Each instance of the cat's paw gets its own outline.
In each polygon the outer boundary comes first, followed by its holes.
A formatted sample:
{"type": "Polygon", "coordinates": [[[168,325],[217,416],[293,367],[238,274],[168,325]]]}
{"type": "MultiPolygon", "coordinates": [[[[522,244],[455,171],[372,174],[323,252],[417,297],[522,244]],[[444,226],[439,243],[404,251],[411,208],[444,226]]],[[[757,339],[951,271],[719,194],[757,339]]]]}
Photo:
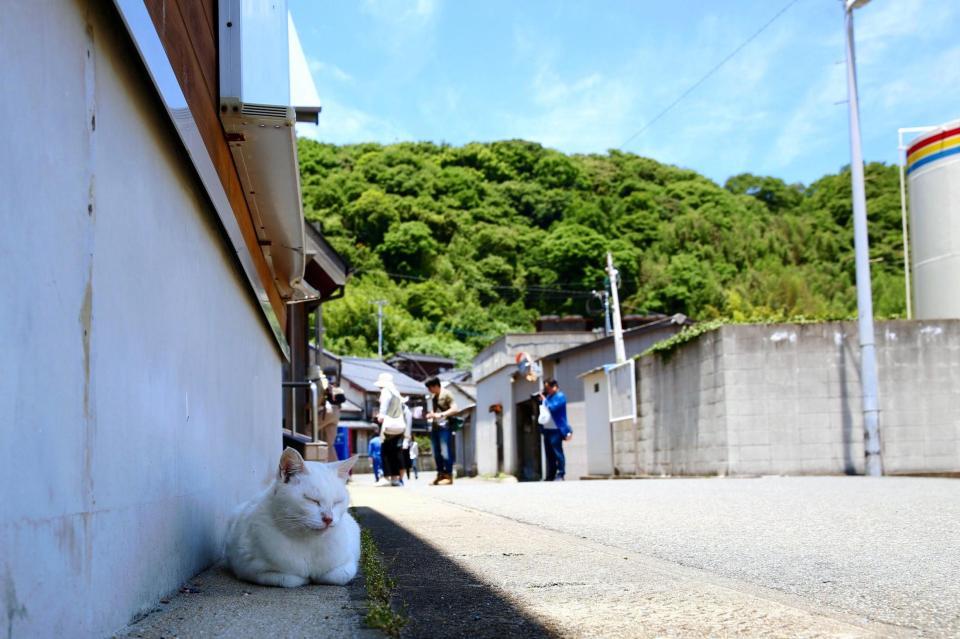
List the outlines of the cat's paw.
{"type": "Polygon", "coordinates": [[[345,585],[357,574],[357,566],[356,562],[349,562],[313,578],[312,581],[317,584],[338,585],[345,585]]]}
{"type": "Polygon", "coordinates": [[[288,588],[295,588],[306,584],[309,580],[302,576],[270,571],[259,573],[254,576],[252,580],[261,585],[288,588]]]}

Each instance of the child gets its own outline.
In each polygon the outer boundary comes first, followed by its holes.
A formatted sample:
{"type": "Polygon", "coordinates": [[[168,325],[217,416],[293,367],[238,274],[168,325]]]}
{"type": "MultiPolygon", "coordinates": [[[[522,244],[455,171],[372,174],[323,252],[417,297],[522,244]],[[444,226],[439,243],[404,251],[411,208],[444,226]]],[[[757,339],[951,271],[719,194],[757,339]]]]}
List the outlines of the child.
{"type": "Polygon", "coordinates": [[[382,473],[381,442],[380,437],[375,435],[374,437],[370,439],[368,446],[368,455],[372,461],[374,476],[375,474],[375,483],[379,482],[379,478],[382,473]]]}

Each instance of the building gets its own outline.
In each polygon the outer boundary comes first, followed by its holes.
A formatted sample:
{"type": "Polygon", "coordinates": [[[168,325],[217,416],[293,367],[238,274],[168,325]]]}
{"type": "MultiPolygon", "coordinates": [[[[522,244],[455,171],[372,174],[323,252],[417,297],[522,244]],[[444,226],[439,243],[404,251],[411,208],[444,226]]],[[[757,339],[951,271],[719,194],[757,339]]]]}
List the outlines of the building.
{"type": "MultiPolygon", "coordinates": [[[[602,396],[604,405],[588,411],[587,396],[599,393],[594,386],[587,387],[583,379],[585,373],[616,361],[613,335],[545,355],[541,359],[544,378],[556,378],[567,399],[567,413],[569,421],[575,432],[573,438],[564,444],[568,480],[588,475],[613,475],[611,430],[606,411],[606,395],[602,396]]],[[[624,348],[627,359],[638,355],[654,344],[670,337],[692,323],[685,315],[678,314],[673,316],[651,316],[645,322],[623,331],[624,348]]],[[[532,400],[521,396],[516,400],[530,402],[529,412],[536,414],[532,400]]],[[[531,455],[534,464],[537,455],[531,455]]]]}
{"type": "Polygon", "coordinates": [[[389,365],[416,380],[422,382],[446,372],[453,370],[457,362],[453,359],[436,355],[400,352],[386,360],[389,365]]]}
{"type": "Polygon", "coordinates": [[[456,457],[454,465],[455,472],[460,476],[464,475],[475,476],[477,471],[475,443],[476,439],[474,435],[476,418],[476,385],[472,383],[470,370],[450,370],[439,375],[442,387],[450,391],[459,410],[458,416],[463,419],[463,425],[461,430],[455,437],[455,451],[456,457]]]}
{"type": "Polygon", "coordinates": [[[313,314],[315,342],[322,344],[322,303],[342,296],[348,275],[348,267],[344,261],[323,238],[313,225],[305,224],[306,253],[307,257],[304,280],[313,290],[309,298],[301,302],[288,305],[286,334],[290,348],[290,358],[283,368],[283,426],[284,444],[293,446],[303,453],[305,443],[322,439],[318,428],[316,433],[314,427],[319,425],[324,400],[322,384],[319,379],[325,367],[316,363],[316,347],[310,343],[309,317],[313,314]]]}
{"type": "MultiPolygon", "coordinates": [[[[545,379],[555,378],[567,397],[567,414],[575,436],[564,445],[567,479],[576,479],[609,466],[612,455],[609,423],[586,410],[586,395],[581,375],[615,359],[613,336],[604,337],[594,332],[550,330],[569,326],[590,327],[579,318],[557,318],[548,316],[536,324],[547,331],[530,334],[505,336],[480,353],[474,361],[473,377],[476,381],[477,413],[476,435],[473,440],[477,470],[481,473],[504,472],[517,475],[521,481],[537,481],[544,476],[545,460],[537,416],[539,409],[536,397],[545,379]],[[517,362],[523,352],[540,365],[540,375],[531,381],[518,369],[517,362]],[[592,470],[588,462],[588,450],[595,456],[592,470]],[[606,456],[601,460],[596,459],[597,452],[606,450],[606,456]]],[[[652,316],[623,332],[627,357],[640,353],[654,343],[669,337],[691,323],[684,315],[652,316]]]]}
{"type": "Polygon", "coordinates": [[[518,356],[535,361],[552,353],[597,340],[598,335],[591,331],[506,334],[479,353],[473,362],[472,377],[476,386],[475,425],[469,441],[464,443],[465,449],[474,451],[473,458],[463,460],[471,470],[474,466],[480,475],[504,472],[526,480],[538,479],[541,466],[540,437],[530,403],[531,395],[539,391],[543,378],[529,381],[518,371],[518,356]]]}
{"type": "MultiPolygon", "coordinates": [[[[0,577],[4,584],[3,622],[7,637],[90,637],[110,635],[218,558],[227,515],[274,473],[282,442],[282,376],[285,363],[294,356],[291,306],[333,294],[343,274],[323,263],[332,255],[309,254],[299,202],[293,119],[310,116],[311,109],[292,109],[290,97],[280,96],[272,111],[277,126],[242,133],[222,90],[225,23],[214,0],[64,0],[7,3],[0,25],[0,82],[8,99],[0,102],[2,202],[0,348],[0,577]],[[254,172],[266,160],[273,170],[268,178],[254,172]],[[311,276],[311,260],[324,272],[311,276]]],[[[284,2],[277,2],[270,61],[280,61],[271,77],[288,88],[289,27],[284,2]]]]}

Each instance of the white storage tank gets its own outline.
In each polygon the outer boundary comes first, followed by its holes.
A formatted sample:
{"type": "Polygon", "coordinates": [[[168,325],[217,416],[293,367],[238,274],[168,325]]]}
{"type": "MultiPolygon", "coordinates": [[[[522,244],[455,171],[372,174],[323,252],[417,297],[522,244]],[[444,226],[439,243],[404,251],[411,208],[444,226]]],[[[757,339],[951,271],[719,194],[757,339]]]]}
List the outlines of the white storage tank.
{"type": "Polygon", "coordinates": [[[960,119],[933,130],[916,139],[907,149],[907,169],[910,204],[911,246],[915,319],[960,318],[960,119]]]}

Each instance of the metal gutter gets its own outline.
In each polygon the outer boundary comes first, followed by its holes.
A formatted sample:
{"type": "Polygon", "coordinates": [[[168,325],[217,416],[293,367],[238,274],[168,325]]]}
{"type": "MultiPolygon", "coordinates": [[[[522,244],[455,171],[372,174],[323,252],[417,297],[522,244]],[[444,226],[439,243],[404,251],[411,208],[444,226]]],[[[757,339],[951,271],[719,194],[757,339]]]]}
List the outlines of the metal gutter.
{"type": "Polygon", "coordinates": [[[234,250],[280,351],[285,359],[290,360],[290,348],[279,320],[271,305],[264,283],[260,281],[252,256],[248,250],[226,193],[211,159],[153,22],[142,0],[114,0],[115,5],[179,136],[234,250]]]}

